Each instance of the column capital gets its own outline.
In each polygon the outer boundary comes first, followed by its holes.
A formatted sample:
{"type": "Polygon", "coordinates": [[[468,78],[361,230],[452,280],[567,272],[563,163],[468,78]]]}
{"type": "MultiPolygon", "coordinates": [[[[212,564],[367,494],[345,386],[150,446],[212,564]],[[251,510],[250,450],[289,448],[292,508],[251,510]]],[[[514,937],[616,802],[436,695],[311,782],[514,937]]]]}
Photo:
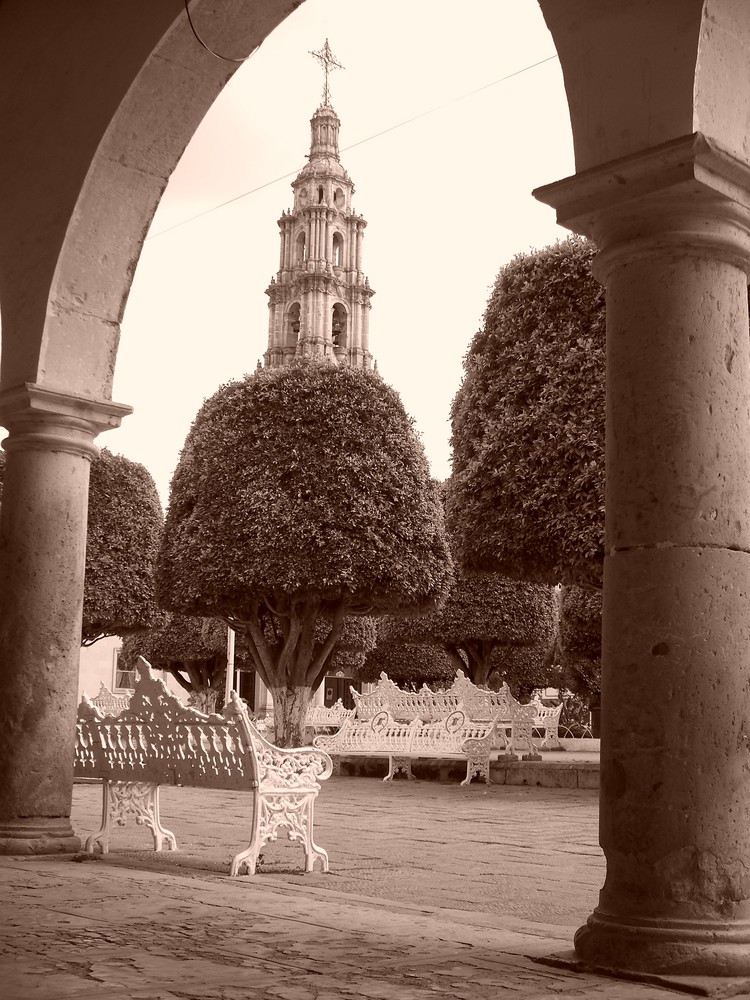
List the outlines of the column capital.
{"type": "Polygon", "coordinates": [[[31,383],[26,383],[0,393],[0,424],[9,430],[10,436],[2,443],[5,451],[36,449],[62,451],[90,458],[98,456],[98,449],[92,439],[101,432],[119,427],[123,418],[132,412],[132,407],[104,400],[75,396],[31,383]]]}
{"type": "Polygon", "coordinates": [[[701,133],[693,133],[535,189],[533,196],[556,209],[558,223],[595,240],[601,251],[597,269],[602,277],[616,265],[653,254],[675,253],[715,256],[750,272],[750,165],[722,149],[715,141],[701,133]]]}

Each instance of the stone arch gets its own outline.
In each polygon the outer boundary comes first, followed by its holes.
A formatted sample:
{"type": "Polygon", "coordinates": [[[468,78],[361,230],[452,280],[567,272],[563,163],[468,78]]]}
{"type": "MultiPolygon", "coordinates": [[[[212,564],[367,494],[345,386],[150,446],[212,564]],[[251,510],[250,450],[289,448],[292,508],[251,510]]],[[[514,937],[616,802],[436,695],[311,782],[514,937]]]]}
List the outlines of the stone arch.
{"type": "Polygon", "coordinates": [[[299,301],[295,301],[289,307],[286,314],[284,324],[284,346],[287,348],[295,348],[299,339],[301,316],[301,309],[299,301]]]}
{"type": "Polygon", "coordinates": [[[302,230],[298,232],[295,242],[295,257],[294,262],[295,266],[301,266],[305,264],[307,260],[308,253],[306,241],[306,233],[302,230]]]}
{"type": "Polygon", "coordinates": [[[337,231],[333,233],[332,242],[332,262],[335,267],[344,267],[344,240],[343,235],[337,231]]]}
{"type": "MultiPolygon", "coordinates": [[[[79,396],[110,399],[121,319],[144,239],[168,179],[200,121],[240,64],[219,60],[201,47],[190,29],[180,0],[159,4],[138,1],[126,7],[46,5],[43,18],[33,4],[4,4],[0,16],[0,56],[7,87],[20,90],[22,105],[4,127],[5,138],[15,153],[0,166],[0,295],[4,307],[0,390],[31,383],[79,396]],[[43,83],[24,80],[28,42],[31,38],[45,66],[43,83]],[[104,42],[118,38],[117,59],[104,42]],[[66,95],[49,108],[49,91],[66,95]]],[[[231,0],[223,5],[220,19],[211,0],[191,0],[192,17],[217,51],[240,55],[250,53],[296,5],[282,0],[231,0]]]]}
{"type": "Polygon", "coordinates": [[[346,348],[348,345],[348,314],[345,305],[340,302],[336,302],[333,306],[331,312],[331,338],[334,348],[346,348]]]}

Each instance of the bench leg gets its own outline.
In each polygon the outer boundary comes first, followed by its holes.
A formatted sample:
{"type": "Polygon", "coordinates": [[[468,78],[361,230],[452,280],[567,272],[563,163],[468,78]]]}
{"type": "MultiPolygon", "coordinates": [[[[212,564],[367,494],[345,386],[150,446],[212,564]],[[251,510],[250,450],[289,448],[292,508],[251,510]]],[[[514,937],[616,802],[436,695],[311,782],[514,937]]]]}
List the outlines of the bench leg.
{"type": "Polygon", "coordinates": [[[484,780],[487,785],[491,784],[489,763],[490,765],[489,755],[469,754],[467,761],[467,772],[464,780],[460,782],[461,786],[469,785],[474,777],[484,777],[484,780]]]}
{"type": "Polygon", "coordinates": [[[327,852],[315,844],[313,837],[314,803],[317,792],[306,791],[301,793],[289,792],[279,792],[259,793],[255,803],[252,836],[248,848],[234,857],[230,867],[230,876],[234,877],[243,873],[243,869],[247,869],[247,874],[255,875],[258,856],[264,844],[276,840],[280,831],[286,829],[290,840],[303,843],[305,851],[305,872],[313,872],[315,859],[320,859],[323,873],[330,869],[327,852]]]}
{"type": "Polygon", "coordinates": [[[85,852],[94,853],[94,847],[98,842],[102,855],[109,852],[109,840],[113,827],[126,825],[129,816],[133,816],[137,825],[145,825],[152,833],[155,851],[161,851],[165,839],[170,850],[177,850],[176,835],[161,826],[159,808],[159,785],[147,782],[117,782],[104,779],[102,785],[102,821],[98,831],[85,840],[85,852]]]}
{"type": "Polygon", "coordinates": [[[389,770],[383,781],[389,781],[393,779],[394,775],[400,771],[403,772],[408,780],[418,780],[412,775],[411,764],[411,758],[407,756],[389,756],[389,770]]]}
{"type": "Polygon", "coordinates": [[[316,858],[320,859],[322,872],[327,873],[329,870],[329,861],[327,852],[322,848],[315,844],[313,837],[314,817],[314,801],[315,797],[311,796],[308,805],[305,826],[306,833],[305,840],[306,866],[305,868],[306,872],[313,872],[316,858]]]}

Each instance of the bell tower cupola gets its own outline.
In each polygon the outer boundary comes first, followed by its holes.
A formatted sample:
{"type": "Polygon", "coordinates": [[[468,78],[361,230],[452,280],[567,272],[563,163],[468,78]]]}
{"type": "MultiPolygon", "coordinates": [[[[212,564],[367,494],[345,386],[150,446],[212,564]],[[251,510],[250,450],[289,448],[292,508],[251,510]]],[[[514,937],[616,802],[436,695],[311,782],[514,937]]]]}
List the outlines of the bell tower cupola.
{"type": "Polygon", "coordinates": [[[373,365],[369,349],[369,325],[370,299],[374,293],[362,270],[362,244],[366,221],[351,208],[354,185],[339,159],[339,137],[340,121],[330,102],[329,75],[333,69],[343,68],[332,54],[327,39],[322,49],[311,53],[322,65],[325,81],[321,103],[311,119],[311,135],[308,162],[292,183],[293,205],[279,218],[280,240],[279,270],[266,291],[269,297],[269,322],[268,345],[264,358],[266,367],[278,367],[300,357],[322,357],[336,363],[369,369],[373,365]]]}

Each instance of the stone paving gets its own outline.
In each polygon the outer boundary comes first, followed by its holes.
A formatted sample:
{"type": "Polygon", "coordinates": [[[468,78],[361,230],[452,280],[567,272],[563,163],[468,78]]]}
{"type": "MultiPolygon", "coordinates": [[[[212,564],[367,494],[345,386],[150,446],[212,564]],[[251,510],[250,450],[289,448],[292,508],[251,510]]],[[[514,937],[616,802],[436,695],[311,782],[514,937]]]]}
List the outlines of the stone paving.
{"type": "MultiPolygon", "coordinates": [[[[596,835],[597,801],[594,791],[506,786],[459,785],[430,782],[382,784],[378,779],[335,777],[324,785],[317,805],[316,840],[330,852],[331,873],[303,875],[301,847],[283,842],[266,848],[256,877],[227,878],[228,859],[246,844],[248,796],[238,793],[162,788],[162,820],[177,836],[181,851],[154,855],[147,830],[129,827],[115,833],[109,856],[76,861],[68,857],[1,858],[0,997],[4,1000],[372,1000],[536,1000],[541,997],[646,1000],[679,996],[668,985],[627,981],[540,964],[537,959],[570,950],[573,932],[595,905],[605,868],[596,835]]],[[[101,791],[94,785],[75,786],[73,822],[81,835],[98,828],[101,791]]]]}

